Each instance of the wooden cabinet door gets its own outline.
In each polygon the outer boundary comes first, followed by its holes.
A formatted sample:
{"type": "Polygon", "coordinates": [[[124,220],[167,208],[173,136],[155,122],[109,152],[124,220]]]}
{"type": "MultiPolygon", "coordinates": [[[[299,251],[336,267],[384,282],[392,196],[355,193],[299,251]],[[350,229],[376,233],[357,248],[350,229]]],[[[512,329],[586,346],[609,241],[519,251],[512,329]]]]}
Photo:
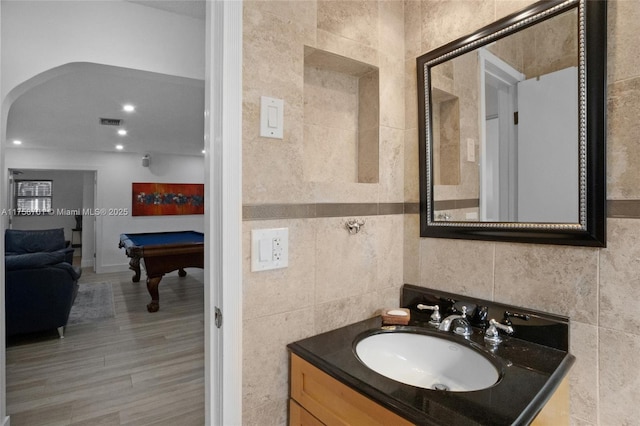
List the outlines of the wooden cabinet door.
{"type": "Polygon", "coordinates": [[[362,425],[373,426],[377,425],[400,426],[411,425],[413,424],[338,381],[292,353],[291,358],[291,398],[318,420],[328,426],[339,425],[343,426],[352,425],[362,425]]]}
{"type": "Polygon", "coordinates": [[[325,426],[324,424],[312,415],[298,404],[292,399],[290,399],[289,410],[289,426],[325,426]]]}
{"type": "MultiPolygon", "coordinates": [[[[379,405],[373,401],[343,384],[292,353],[291,358],[291,381],[290,426],[317,426],[324,425],[333,426],[364,425],[371,426],[378,425],[399,426],[412,425],[412,423],[379,405]]],[[[535,426],[554,426],[569,425],[569,390],[568,379],[565,378],[546,405],[530,425],[535,426]]]]}
{"type": "Polygon", "coordinates": [[[531,426],[558,426],[569,425],[570,421],[569,404],[569,388],[568,379],[566,376],[550,399],[531,424],[531,426]]]}

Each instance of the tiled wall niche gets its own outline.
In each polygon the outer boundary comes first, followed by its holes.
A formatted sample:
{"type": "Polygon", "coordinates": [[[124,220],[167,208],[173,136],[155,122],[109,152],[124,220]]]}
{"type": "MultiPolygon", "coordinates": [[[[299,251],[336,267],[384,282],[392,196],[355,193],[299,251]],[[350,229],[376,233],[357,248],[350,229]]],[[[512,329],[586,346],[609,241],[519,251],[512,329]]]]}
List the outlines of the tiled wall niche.
{"type": "Polygon", "coordinates": [[[432,109],[433,117],[433,177],[434,185],[458,185],[460,181],[460,113],[459,98],[444,91],[434,88],[433,93],[432,109]]]}
{"type": "Polygon", "coordinates": [[[377,67],[321,50],[305,46],[304,71],[304,176],[306,181],[319,182],[379,183],[379,72],[377,67]]]}

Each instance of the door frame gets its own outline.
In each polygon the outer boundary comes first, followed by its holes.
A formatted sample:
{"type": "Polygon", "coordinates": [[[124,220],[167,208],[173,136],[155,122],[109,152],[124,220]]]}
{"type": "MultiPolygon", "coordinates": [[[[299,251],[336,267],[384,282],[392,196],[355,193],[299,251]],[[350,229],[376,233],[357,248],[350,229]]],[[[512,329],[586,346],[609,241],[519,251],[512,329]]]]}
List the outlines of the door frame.
{"type": "MultiPolygon", "coordinates": [[[[208,268],[205,277],[205,420],[207,425],[240,425],[242,421],[242,211],[242,41],[242,1],[211,0],[206,2],[205,145],[205,177],[206,199],[210,200],[205,211],[205,264],[208,268]],[[215,305],[224,313],[223,328],[215,328],[215,305]]],[[[0,425],[11,426],[6,409],[6,359],[4,305],[4,285],[0,285],[0,384],[0,425]]],[[[0,109],[0,188],[6,187],[8,177],[5,168],[4,143],[6,136],[6,106],[2,101],[0,109]]],[[[3,234],[7,226],[5,218],[0,218],[0,230],[3,234]]],[[[7,208],[7,199],[0,196],[0,210],[7,208]]],[[[0,282],[4,283],[4,268],[0,268],[0,282]]],[[[4,252],[4,238],[0,238],[0,251],[4,252]]]]}
{"type": "Polygon", "coordinates": [[[205,207],[205,342],[205,425],[242,425],[242,419],[242,170],[242,1],[215,0],[206,2],[206,42],[205,113],[205,200],[211,200],[205,207]],[[221,310],[222,327],[215,327],[216,308],[221,310]]]}
{"type": "MultiPolygon", "coordinates": [[[[485,103],[486,95],[486,75],[490,75],[496,80],[511,88],[508,95],[502,98],[509,103],[512,111],[516,110],[515,88],[517,83],[525,79],[525,75],[521,73],[485,48],[480,48],[478,52],[479,76],[479,98],[478,107],[479,111],[478,122],[480,141],[480,160],[479,164],[480,188],[479,198],[480,202],[479,220],[486,220],[488,207],[486,202],[487,194],[493,193],[489,185],[490,179],[487,178],[488,162],[490,155],[490,150],[487,143],[486,107],[485,103]]],[[[513,165],[517,154],[515,150],[517,137],[515,133],[514,126],[511,122],[506,123],[511,117],[505,120],[506,110],[502,107],[500,116],[503,120],[500,131],[503,135],[508,135],[511,143],[508,147],[502,146],[499,151],[499,155],[504,159],[509,159],[510,169],[506,171],[509,176],[508,182],[512,181],[515,172],[513,165]]],[[[497,209],[501,211],[507,210],[511,216],[506,220],[516,220],[515,200],[513,194],[514,188],[507,188],[501,187],[500,195],[511,195],[506,203],[501,202],[502,208],[497,209]]]]}

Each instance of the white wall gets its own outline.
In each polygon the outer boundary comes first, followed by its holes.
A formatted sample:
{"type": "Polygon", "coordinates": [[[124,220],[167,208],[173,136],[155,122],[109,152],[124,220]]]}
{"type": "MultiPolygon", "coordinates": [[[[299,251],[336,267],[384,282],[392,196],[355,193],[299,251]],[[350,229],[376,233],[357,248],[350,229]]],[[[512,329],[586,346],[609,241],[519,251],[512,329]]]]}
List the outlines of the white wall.
{"type": "MultiPolygon", "coordinates": [[[[82,227],[83,227],[82,238],[82,267],[90,267],[95,268],[94,258],[95,250],[95,218],[88,218],[84,217],[82,227]]],[[[83,188],[82,209],[92,209],[95,205],[95,190],[96,172],[84,172],[83,179],[83,188]]]]}
{"type": "MultiPolygon", "coordinates": [[[[127,271],[128,260],[122,250],[117,247],[120,233],[189,230],[204,231],[204,219],[202,215],[135,217],[131,216],[132,182],[190,183],[204,183],[204,158],[199,156],[173,156],[158,154],[153,154],[150,168],[141,167],[141,155],[129,153],[106,153],[74,152],[72,156],[67,152],[48,150],[5,149],[5,167],[12,169],[48,169],[97,171],[96,208],[116,209],[127,208],[130,214],[123,216],[96,216],[96,273],[127,271]]],[[[85,223],[89,222],[89,218],[85,218],[85,223]]]]}
{"type": "Polygon", "coordinates": [[[1,92],[2,100],[17,85],[47,70],[72,62],[91,62],[193,78],[204,79],[204,21],[124,1],[8,1],[2,0],[2,55],[1,92]]]}

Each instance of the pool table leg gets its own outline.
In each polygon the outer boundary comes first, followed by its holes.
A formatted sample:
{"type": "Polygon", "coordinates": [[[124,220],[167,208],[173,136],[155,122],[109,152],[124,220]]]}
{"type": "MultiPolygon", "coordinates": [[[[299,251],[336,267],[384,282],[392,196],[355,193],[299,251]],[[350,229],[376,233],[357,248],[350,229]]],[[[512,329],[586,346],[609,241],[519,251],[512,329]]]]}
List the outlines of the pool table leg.
{"type": "Polygon", "coordinates": [[[147,288],[152,300],[147,306],[148,312],[157,312],[159,309],[159,295],[158,286],[162,277],[162,276],[159,277],[147,278],[147,288]]]}
{"type": "Polygon", "coordinates": [[[132,257],[129,263],[129,269],[133,271],[134,271],[135,274],[132,279],[133,282],[139,282],[140,280],[141,275],[140,264],[140,258],[136,257],[132,257]]]}

